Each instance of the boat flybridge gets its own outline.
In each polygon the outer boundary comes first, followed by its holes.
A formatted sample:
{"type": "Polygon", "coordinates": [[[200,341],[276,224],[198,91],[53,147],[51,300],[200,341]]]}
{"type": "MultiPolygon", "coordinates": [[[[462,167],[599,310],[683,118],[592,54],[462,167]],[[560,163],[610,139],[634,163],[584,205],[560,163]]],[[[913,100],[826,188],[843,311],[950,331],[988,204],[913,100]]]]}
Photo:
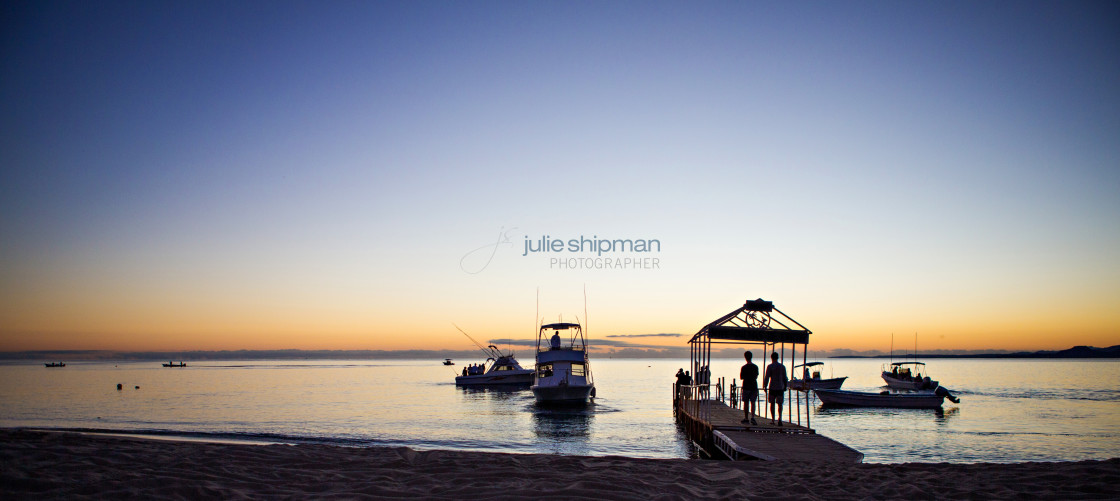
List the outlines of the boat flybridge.
{"type": "Polygon", "coordinates": [[[562,323],[557,323],[541,325],[537,338],[536,370],[531,388],[538,403],[574,404],[586,404],[590,398],[595,398],[595,389],[587,355],[586,342],[581,325],[577,323],[562,323]]]}

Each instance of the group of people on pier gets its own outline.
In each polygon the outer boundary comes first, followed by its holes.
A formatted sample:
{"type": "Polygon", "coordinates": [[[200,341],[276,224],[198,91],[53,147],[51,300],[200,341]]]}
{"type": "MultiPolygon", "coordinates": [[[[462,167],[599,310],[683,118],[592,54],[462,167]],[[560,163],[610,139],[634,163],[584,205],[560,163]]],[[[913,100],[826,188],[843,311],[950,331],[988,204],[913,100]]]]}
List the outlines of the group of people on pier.
{"type": "MultiPolygon", "coordinates": [[[[779,354],[774,351],[771,355],[771,363],[767,365],[764,373],[762,386],[766,391],[766,401],[769,405],[770,416],[772,425],[783,426],[783,410],[785,393],[789,385],[789,379],[785,366],[779,362],[779,354]]],[[[744,355],[746,363],[741,367],[740,378],[742,380],[741,397],[744,407],[744,418],[741,422],[756,425],[757,405],[759,398],[759,390],[758,377],[760,373],[759,366],[752,362],[753,355],[751,351],[745,350],[744,355]]],[[[690,386],[694,384],[694,379],[690,373],[681,368],[676,374],[677,395],[681,395],[679,388],[683,386],[690,386]]],[[[698,372],[695,379],[695,384],[700,385],[708,384],[710,380],[710,370],[706,364],[698,372]]],[[[732,392],[734,398],[734,383],[732,383],[732,392]]]]}

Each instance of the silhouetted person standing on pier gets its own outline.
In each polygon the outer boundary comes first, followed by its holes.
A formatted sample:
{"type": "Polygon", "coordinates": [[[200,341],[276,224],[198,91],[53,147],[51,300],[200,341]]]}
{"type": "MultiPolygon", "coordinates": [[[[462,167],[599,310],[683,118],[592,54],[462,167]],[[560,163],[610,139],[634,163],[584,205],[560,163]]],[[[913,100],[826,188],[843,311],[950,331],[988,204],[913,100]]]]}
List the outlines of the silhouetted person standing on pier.
{"type": "Polygon", "coordinates": [[[784,397],[784,393],[788,384],[788,378],[785,367],[778,362],[779,356],[777,352],[772,352],[771,357],[772,363],[768,365],[765,372],[763,384],[767,389],[767,399],[770,405],[770,412],[773,425],[775,413],[775,404],[777,407],[777,425],[782,427],[782,416],[784,397]]]}
{"type": "Polygon", "coordinates": [[[740,377],[743,380],[741,392],[744,403],[744,418],[741,423],[746,423],[757,424],[756,420],[751,416],[756,413],[756,407],[758,395],[758,386],[757,379],[759,374],[759,370],[758,366],[752,363],[752,353],[748,350],[743,353],[747,364],[742,366],[740,377]]]}

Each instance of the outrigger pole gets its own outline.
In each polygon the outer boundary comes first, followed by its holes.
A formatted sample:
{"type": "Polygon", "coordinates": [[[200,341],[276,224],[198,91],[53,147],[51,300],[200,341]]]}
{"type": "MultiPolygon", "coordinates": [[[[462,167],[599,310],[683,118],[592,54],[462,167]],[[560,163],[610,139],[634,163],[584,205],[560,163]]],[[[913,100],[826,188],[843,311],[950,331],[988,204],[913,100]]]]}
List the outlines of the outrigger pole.
{"type": "Polygon", "coordinates": [[[497,359],[500,355],[500,351],[496,350],[498,349],[492,345],[485,347],[480,343],[456,325],[457,324],[452,323],[454,327],[467,337],[482,351],[490,358],[497,359]]]}

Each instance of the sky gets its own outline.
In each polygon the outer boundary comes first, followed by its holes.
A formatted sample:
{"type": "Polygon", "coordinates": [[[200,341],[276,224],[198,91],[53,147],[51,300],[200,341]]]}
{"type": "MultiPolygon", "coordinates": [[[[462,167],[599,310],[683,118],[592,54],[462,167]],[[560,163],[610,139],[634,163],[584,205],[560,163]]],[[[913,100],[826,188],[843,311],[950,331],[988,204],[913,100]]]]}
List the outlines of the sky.
{"type": "Polygon", "coordinates": [[[580,320],[599,347],[680,347],[702,326],[751,299],[765,298],[812,331],[811,350],[887,350],[892,342],[925,350],[1031,350],[1120,345],[1120,6],[1114,2],[345,2],[13,2],[0,5],[0,350],[470,349],[455,325],[479,339],[533,340],[540,321],[580,320]]]}

